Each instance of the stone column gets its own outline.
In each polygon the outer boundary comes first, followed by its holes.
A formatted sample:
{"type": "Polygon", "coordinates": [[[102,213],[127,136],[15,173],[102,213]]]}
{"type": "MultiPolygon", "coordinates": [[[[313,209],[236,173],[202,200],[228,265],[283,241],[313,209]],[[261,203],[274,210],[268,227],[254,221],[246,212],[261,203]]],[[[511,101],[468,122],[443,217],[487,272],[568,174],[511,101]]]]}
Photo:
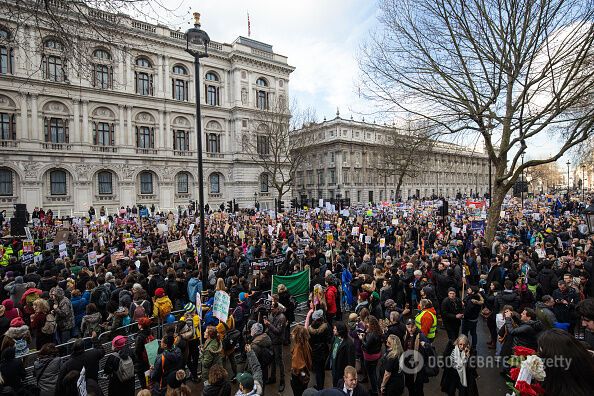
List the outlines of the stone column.
{"type": "Polygon", "coordinates": [[[132,120],[132,106],[127,105],[126,107],[127,111],[127,134],[125,134],[124,144],[128,146],[136,145],[135,144],[135,133],[132,120]]]}
{"type": "Polygon", "coordinates": [[[118,117],[118,129],[116,130],[115,137],[115,145],[118,146],[123,145],[126,133],[125,124],[125,116],[124,112],[125,106],[119,103],[118,108],[119,112],[118,117]]]}
{"type": "Polygon", "coordinates": [[[25,93],[21,93],[20,98],[20,120],[17,124],[17,135],[19,139],[23,139],[32,140],[32,132],[28,125],[28,114],[27,97],[25,93]]]}
{"type": "Polygon", "coordinates": [[[157,149],[164,150],[166,142],[165,138],[164,127],[163,129],[164,117],[163,110],[158,110],[157,130],[158,136],[158,143],[155,148],[157,149]]]}
{"type": "Polygon", "coordinates": [[[118,58],[118,74],[117,72],[118,79],[117,84],[118,85],[114,84],[114,88],[118,87],[121,89],[127,86],[128,81],[127,78],[127,62],[125,62],[125,56],[126,56],[124,48],[118,48],[119,55],[118,58]]]}
{"type": "Polygon", "coordinates": [[[88,144],[92,143],[91,134],[89,130],[89,122],[88,105],[89,101],[83,98],[82,103],[82,123],[81,144],[88,144]]]}
{"type": "Polygon", "coordinates": [[[43,136],[41,132],[40,125],[40,116],[38,113],[38,94],[31,94],[31,120],[32,140],[43,141],[43,136]]]}
{"type": "Polygon", "coordinates": [[[159,55],[157,58],[157,63],[154,68],[155,74],[153,78],[154,88],[154,97],[163,97],[164,93],[163,80],[163,56],[159,55]]]}
{"type": "Polygon", "coordinates": [[[128,78],[127,79],[127,87],[126,91],[130,93],[135,93],[135,91],[134,70],[133,69],[135,64],[134,62],[134,58],[132,54],[129,54],[127,57],[128,61],[128,65],[126,69],[127,71],[128,78]]]}
{"type": "Polygon", "coordinates": [[[72,143],[76,142],[79,143],[83,143],[84,136],[81,132],[80,125],[80,107],[79,109],[80,101],[77,99],[73,99],[73,131],[72,135],[75,139],[72,143]]]}
{"type": "Polygon", "coordinates": [[[230,105],[239,106],[241,105],[241,72],[239,69],[235,69],[233,75],[234,73],[234,77],[233,80],[234,86],[233,95],[230,95],[230,105]]]}
{"type": "Polygon", "coordinates": [[[170,92],[171,83],[170,80],[170,73],[169,56],[165,55],[164,58],[163,68],[164,70],[164,77],[162,82],[163,86],[163,91],[165,99],[166,98],[172,98],[172,92],[170,92]]]}
{"type": "Polygon", "coordinates": [[[165,142],[164,146],[165,150],[169,151],[173,150],[173,140],[170,123],[171,125],[171,121],[170,119],[171,113],[169,110],[165,110],[164,113],[164,123],[162,132],[164,135],[164,142],[165,142]]]}

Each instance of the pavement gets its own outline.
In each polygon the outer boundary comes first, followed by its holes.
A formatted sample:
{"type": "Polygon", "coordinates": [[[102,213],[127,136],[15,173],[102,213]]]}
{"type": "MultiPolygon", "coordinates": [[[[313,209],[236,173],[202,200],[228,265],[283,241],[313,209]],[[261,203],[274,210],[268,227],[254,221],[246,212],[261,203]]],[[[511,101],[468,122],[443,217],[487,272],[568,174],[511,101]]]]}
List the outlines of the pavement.
{"type": "MultiPolygon", "coordinates": [[[[495,367],[477,369],[478,376],[477,381],[477,385],[481,396],[500,396],[505,395],[508,390],[504,380],[500,375],[500,369],[495,367]]],[[[265,396],[292,396],[293,394],[290,384],[290,347],[284,347],[284,356],[286,384],[284,392],[278,393],[278,385],[267,385],[265,388],[265,396]]],[[[488,349],[486,344],[489,340],[489,334],[486,323],[481,317],[477,326],[477,333],[478,337],[477,352],[478,356],[495,356],[494,350],[488,349]]],[[[440,387],[441,375],[443,371],[441,370],[439,375],[430,379],[429,383],[425,384],[424,391],[425,395],[437,395],[442,394],[440,387]]],[[[447,343],[447,335],[444,329],[438,329],[436,339],[434,342],[438,356],[441,356],[447,343]]],[[[202,394],[203,384],[187,383],[191,387],[193,396],[202,394]]],[[[331,371],[326,371],[325,388],[332,388],[331,375],[331,371]]],[[[238,388],[236,384],[232,384],[232,395],[236,393],[238,388]]],[[[311,374],[312,378],[310,384],[312,387],[315,380],[312,372],[311,374]]],[[[243,364],[238,364],[238,370],[242,372],[243,364]]],[[[406,388],[403,395],[408,395],[406,388]]],[[[361,385],[368,387],[368,383],[361,385]]],[[[296,321],[301,320],[297,316],[296,321]]],[[[230,373],[230,367],[227,368],[230,373]]]]}

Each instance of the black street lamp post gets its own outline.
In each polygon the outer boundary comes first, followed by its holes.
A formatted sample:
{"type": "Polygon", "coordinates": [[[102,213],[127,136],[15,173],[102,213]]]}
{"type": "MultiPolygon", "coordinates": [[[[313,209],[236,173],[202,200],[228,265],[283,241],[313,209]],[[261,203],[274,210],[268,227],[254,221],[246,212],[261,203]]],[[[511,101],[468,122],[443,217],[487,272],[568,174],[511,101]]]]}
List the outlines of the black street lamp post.
{"type": "MultiPolygon", "coordinates": [[[[522,178],[521,189],[521,206],[523,210],[524,206],[524,171],[522,168],[521,180],[522,178]]],[[[525,153],[522,153],[521,155],[522,167],[524,164],[524,157],[525,153]]]]}
{"type": "Polygon", "coordinates": [[[566,164],[567,166],[567,199],[569,199],[570,191],[570,163],[569,159],[566,164]]]}
{"type": "Polygon", "coordinates": [[[200,236],[201,250],[200,257],[202,269],[203,281],[203,288],[206,289],[208,278],[208,263],[206,249],[205,227],[204,214],[204,194],[202,144],[201,116],[200,101],[200,66],[199,62],[200,58],[208,57],[208,46],[210,42],[210,38],[206,32],[200,29],[200,13],[194,13],[194,27],[187,30],[186,35],[186,51],[194,57],[195,75],[194,74],[196,96],[195,100],[196,104],[196,130],[198,158],[198,180],[199,188],[200,236]]]}
{"type": "Polygon", "coordinates": [[[585,165],[582,165],[582,201],[585,205],[585,165]]]}

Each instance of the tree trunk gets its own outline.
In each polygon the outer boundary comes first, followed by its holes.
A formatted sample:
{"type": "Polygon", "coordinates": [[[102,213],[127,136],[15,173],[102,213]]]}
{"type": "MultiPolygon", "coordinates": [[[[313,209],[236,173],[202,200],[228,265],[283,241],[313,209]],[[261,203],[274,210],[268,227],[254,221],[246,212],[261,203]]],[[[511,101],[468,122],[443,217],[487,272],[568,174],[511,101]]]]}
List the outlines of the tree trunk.
{"type": "Polygon", "coordinates": [[[400,195],[400,192],[403,180],[404,175],[400,174],[402,175],[399,175],[395,193],[396,199],[399,199],[400,195]]]}
{"type": "Polygon", "coordinates": [[[280,212],[281,202],[282,198],[284,195],[282,188],[281,189],[277,189],[278,195],[277,202],[279,207],[275,208],[275,212],[280,212]]]}
{"type": "Polygon", "coordinates": [[[492,202],[488,212],[486,228],[485,232],[485,236],[488,246],[492,245],[500,219],[500,215],[502,204],[504,200],[507,190],[504,185],[496,183],[493,189],[493,193],[492,202]]]}

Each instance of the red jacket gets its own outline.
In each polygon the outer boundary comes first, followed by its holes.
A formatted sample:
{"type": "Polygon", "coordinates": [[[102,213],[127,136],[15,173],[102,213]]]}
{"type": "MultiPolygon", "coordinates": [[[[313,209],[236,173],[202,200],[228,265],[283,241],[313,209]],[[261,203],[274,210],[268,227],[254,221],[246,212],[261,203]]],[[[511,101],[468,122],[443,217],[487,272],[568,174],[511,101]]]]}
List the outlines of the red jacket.
{"type": "Polygon", "coordinates": [[[327,306],[327,310],[328,314],[335,314],[337,311],[336,298],[337,294],[337,290],[335,286],[331,284],[326,290],[325,295],[327,306]]]}

